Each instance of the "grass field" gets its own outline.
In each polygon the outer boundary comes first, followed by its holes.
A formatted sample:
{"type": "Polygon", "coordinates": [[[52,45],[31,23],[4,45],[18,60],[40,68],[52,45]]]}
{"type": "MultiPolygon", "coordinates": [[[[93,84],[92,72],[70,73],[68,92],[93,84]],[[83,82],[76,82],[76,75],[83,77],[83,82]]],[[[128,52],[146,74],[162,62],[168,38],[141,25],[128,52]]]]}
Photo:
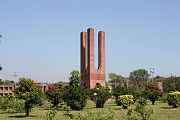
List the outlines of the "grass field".
{"type": "MultiPolygon", "coordinates": [[[[154,112],[153,116],[154,120],[180,120],[180,108],[174,109],[170,108],[166,103],[157,102],[156,105],[148,105],[153,108],[154,112]]],[[[30,114],[32,116],[28,117],[24,117],[24,113],[16,113],[12,114],[4,113],[1,111],[0,112],[0,120],[45,120],[46,118],[46,113],[49,111],[42,108],[34,108],[30,114]]],[[[86,107],[81,113],[84,114],[88,111],[93,112],[97,112],[99,111],[104,112],[113,111],[115,114],[115,118],[118,120],[124,120],[126,115],[127,110],[120,109],[122,108],[120,107],[115,105],[113,101],[109,101],[105,104],[105,108],[101,109],[96,109],[94,103],[90,101],[88,101],[88,103],[86,107]]],[[[56,114],[56,119],[59,120],[63,120],[65,119],[63,113],[63,111],[58,111],[57,116],[56,114]]],[[[71,111],[72,114],[77,114],[80,112],[78,111],[71,111]]]]}

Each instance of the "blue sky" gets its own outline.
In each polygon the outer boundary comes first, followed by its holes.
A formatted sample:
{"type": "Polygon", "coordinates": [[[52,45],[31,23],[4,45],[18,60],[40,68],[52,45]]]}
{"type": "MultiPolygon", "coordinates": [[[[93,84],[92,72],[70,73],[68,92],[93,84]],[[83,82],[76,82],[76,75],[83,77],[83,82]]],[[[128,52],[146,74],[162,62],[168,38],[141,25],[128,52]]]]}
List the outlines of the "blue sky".
{"type": "Polygon", "coordinates": [[[4,35],[1,39],[0,48],[0,63],[3,67],[3,71],[0,72],[0,77],[4,79],[12,79],[15,71],[19,77],[29,77],[35,80],[50,82],[64,80],[68,79],[69,72],[75,69],[79,69],[80,63],[80,40],[79,36],[81,31],[85,31],[88,27],[92,27],[99,31],[101,30],[106,32],[107,69],[107,73],[111,72],[115,72],[128,77],[130,71],[141,68],[149,69],[150,67],[154,67],[156,74],[169,76],[172,73],[179,76],[180,74],[180,54],[178,53],[180,50],[180,17],[179,13],[180,9],[180,0],[98,0],[0,0],[0,34],[4,35]]]}

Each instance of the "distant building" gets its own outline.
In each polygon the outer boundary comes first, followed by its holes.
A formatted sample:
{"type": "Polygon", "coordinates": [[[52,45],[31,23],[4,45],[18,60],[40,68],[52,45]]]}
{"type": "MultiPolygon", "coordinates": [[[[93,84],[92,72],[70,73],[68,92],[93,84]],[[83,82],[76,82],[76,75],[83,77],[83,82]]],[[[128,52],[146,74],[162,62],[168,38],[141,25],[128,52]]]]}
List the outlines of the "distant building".
{"type": "Polygon", "coordinates": [[[69,82],[68,82],[61,81],[57,83],[60,84],[64,86],[65,87],[69,86],[69,82]]]}
{"type": "MultiPolygon", "coordinates": [[[[14,96],[15,95],[15,91],[18,86],[19,85],[15,85],[15,83],[9,83],[7,84],[1,84],[0,87],[0,96],[14,96]]],[[[48,91],[49,88],[53,85],[55,84],[53,84],[43,83],[35,81],[32,82],[36,85],[36,86],[40,88],[40,89],[44,94],[47,90],[48,91]]],[[[69,85],[69,82],[59,82],[59,84],[61,84],[65,87],[69,85]]]]}
{"type": "Polygon", "coordinates": [[[48,84],[46,83],[33,83],[40,88],[43,93],[47,91],[48,89],[48,84]]]}
{"type": "Polygon", "coordinates": [[[15,84],[10,84],[6,85],[0,85],[0,96],[14,96],[15,94],[15,84]]]}
{"type": "MultiPolygon", "coordinates": [[[[15,89],[19,86],[16,86],[16,85],[12,83],[13,84],[4,84],[0,85],[0,96],[14,96],[15,94],[15,89]]],[[[48,89],[48,84],[46,83],[39,83],[35,82],[37,83],[33,83],[40,88],[42,92],[46,92],[48,89]]]]}

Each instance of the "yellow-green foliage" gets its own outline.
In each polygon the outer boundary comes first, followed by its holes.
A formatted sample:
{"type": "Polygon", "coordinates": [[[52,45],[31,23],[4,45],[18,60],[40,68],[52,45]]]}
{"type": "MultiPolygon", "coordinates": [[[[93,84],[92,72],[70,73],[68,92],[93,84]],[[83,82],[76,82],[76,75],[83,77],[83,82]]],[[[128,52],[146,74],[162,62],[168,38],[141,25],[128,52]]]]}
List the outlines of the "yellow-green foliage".
{"type": "Polygon", "coordinates": [[[131,95],[122,95],[118,97],[116,102],[117,102],[118,105],[123,105],[121,106],[125,109],[129,108],[127,107],[134,103],[134,97],[131,95]]]}
{"type": "Polygon", "coordinates": [[[168,93],[167,100],[169,105],[174,107],[175,108],[179,106],[180,102],[180,92],[178,91],[174,91],[176,92],[172,92],[168,93]]]}

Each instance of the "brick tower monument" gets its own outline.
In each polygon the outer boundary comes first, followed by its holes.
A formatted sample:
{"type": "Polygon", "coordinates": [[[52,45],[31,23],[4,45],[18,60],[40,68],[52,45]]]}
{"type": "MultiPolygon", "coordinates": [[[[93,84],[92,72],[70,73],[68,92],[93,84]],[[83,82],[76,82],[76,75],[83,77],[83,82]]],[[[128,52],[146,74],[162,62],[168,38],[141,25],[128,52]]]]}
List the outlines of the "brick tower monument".
{"type": "Polygon", "coordinates": [[[86,32],[81,32],[81,64],[80,62],[81,68],[81,86],[92,89],[93,88],[98,84],[102,85],[100,86],[105,86],[105,32],[99,31],[98,34],[98,67],[96,68],[94,61],[94,29],[90,28],[86,30],[88,31],[86,32]]]}

